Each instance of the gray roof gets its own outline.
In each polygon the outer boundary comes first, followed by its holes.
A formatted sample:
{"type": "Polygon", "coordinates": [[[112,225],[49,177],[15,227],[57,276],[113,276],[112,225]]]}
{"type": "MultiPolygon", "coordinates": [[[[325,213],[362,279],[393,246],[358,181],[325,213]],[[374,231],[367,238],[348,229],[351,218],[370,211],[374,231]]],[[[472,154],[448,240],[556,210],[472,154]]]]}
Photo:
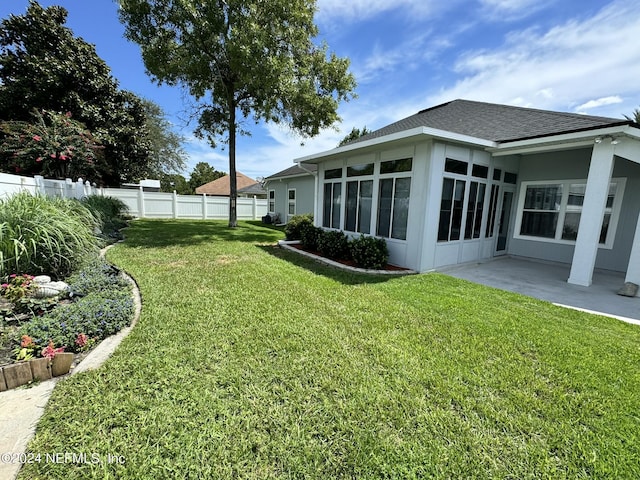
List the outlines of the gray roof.
{"type": "Polygon", "coordinates": [[[265,194],[267,193],[265,189],[262,187],[260,183],[257,183],[238,189],[238,193],[248,194],[252,195],[265,194]]]}
{"type": "Polygon", "coordinates": [[[317,171],[317,166],[313,164],[305,164],[306,171],[297,165],[292,166],[286,169],[269,176],[264,179],[269,180],[280,178],[307,175],[311,174],[306,170],[310,170],[313,172],[317,171]]]}
{"type": "Polygon", "coordinates": [[[550,111],[458,99],[447,103],[423,110],[418,113],[363,136],[349,143],[352,144],[420,127],[427,127],[497,142],[505,142],[587,130],[634,123],[628,120],[571,113],[550,111]]]}

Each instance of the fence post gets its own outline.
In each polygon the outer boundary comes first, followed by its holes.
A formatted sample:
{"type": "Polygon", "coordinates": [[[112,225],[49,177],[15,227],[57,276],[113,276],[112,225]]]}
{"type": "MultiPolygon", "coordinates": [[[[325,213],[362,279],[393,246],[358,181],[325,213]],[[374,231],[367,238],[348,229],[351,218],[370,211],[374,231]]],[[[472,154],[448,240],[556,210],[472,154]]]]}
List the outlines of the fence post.
{"type": "Polygon", "coordinates": [[[205,220],[207,219],[207,204],[206,193],[203,193],[202,196],[202,219],[205,220]]]}
{"type": "Polygon", "coordinates": [[[139,187],[138,198],[138,217],[140,218],[144,218],[145,216],[144,193],[144,191],[142,186],[139,187]]]}
{"type": "Polygon", "coordinates": [[[34,175],[34,179],[36,184],[36,193],[43,195],[47,194],[46,193],[45,185],[44,181],[44,177],[40,175],[34,175]]]}
{"type": "Polygon", "coordinates": [[[173,190],[172,207],[172,214],[174,219],[178,218],[178,203],[177,194],[176,190],[173,190]]]}
{"type": "Polygon", "coordinates": [[[253,199],[252,212],[253,220],[257,220],[257,198],[254,194],[253,199]]]}
{"type": "Polygon", "coordinates": [[[90,182],[87,180],[84,185],[84,194],[85,196],[89,196],[93,194],[94,193],[90,182]]]}
{"type": "Polygon", "coordinates": [[[65,178],[65,187],[63,191],[63,198],[71,198],[75,197],[74,192],[73,194],[74,185],[72,179],[68,178],[65,178]]]}
{"type": "Polygon", "coordinates": [[[75,193],[73,197],[77,199],[81,199],[84,195],[84,191],[83,178],[82,180],[81,176],[75,184],[75,193]]]}

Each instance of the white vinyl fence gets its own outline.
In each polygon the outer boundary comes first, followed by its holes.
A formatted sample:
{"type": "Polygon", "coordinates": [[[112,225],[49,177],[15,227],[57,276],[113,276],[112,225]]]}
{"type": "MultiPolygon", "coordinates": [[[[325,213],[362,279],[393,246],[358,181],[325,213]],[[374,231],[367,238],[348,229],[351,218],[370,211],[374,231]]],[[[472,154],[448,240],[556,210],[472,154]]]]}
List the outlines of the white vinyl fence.
{"type": "MultiPolygon", "coordinates": [[[[179,195],[175,193],[146,192],[142,189],[98,188],[80,179],[75,183],[71,179],[61,180],[45,179],[41,176],[29,177],[0,173],[0,198],[6,198],[20,191],[28,191],[34,194],[38,193],[66,198],[81,198],[92,194],[115,197],[123,201],[129,209],[129,214],[135,217],[142,218],[210,219],[228,219],[229,213],[229,197],[224,197],[201,195],[179,195]]],[[[236,206],[238,220],[257,220],[267,214],[267,200],[252,198],[238,198],[236,206]]]]}

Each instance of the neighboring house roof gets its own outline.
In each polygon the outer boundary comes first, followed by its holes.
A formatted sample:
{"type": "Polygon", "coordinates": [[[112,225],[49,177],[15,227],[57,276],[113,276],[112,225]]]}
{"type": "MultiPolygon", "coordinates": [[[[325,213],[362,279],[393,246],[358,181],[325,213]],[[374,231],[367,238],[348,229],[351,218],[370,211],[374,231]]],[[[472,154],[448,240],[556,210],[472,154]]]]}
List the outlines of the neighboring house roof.
{"type": "Polygon", "coordinates": [[[317,171],[317,166],[314,164],[305,165],[305,170],[297,165],[292,166],[286,169],[265,178],[265,181],[267,181],[284,178],[311,175],[312,173],[317,171]]]}
{"type": "MultiPolygon", "coordinates": [[[[223,196],[230,196],[230,177],[228,174],[213,181],[200,186],[196,188],[196,193],[200,194],[204,193],[208,195],[223,196]]],[[[255,180],[248,177],[240,172],[236,172],[237,190],[257,184],[255,180]]]]}
{"type": "Polygon", "coordinates": [[[260,183],[257,183],[241,188],[238,189],[238,193],[249,195],[266,195],[267,193],[260,183]]]}
{"type": "Polygon", "coordinates": [[[564,133],[568,133],[634,123],[628,120],[542,110],[458,99],[453,101],[420,111],[416,114],[372,132],[346,144],[349,145],[420,127],[426,127],[496,142],[503,142],[529,139],[564,133]]]}

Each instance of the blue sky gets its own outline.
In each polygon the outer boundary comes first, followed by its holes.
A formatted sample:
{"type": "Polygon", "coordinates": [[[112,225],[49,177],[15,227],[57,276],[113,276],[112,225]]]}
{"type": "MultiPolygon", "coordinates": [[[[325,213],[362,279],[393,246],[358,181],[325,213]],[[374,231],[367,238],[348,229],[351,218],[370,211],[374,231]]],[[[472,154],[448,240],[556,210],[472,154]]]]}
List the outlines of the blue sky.
{"type": "MultiPolygon", "coordinates": [[[[267,176],[290,166],[293,159],[333,148],[354,127],[376,129],[426,108],[458,98],[621,118],[640,106],[640,0],[446,0],[318,0],[317,22],[322,38],[337,55],[349,57],[358,83],[357,98],[341,105],[339,112],[343,120],[336,130],[327,130],[317,137],[305,141],[274,125],[248,123],[253,136],[238,138],[237,168],[251,177],[267,176]]],[[[218,170],[228,171],[227,150],[214,149],[192,137],[193,125],[186,125],[184,93],[178,88],[158,87],[145,73],[138,46],[123,39],[124,27],[118,22],[116,1],[112,0],[41,0],[41,6],[61,5],[69,11],[67,24],[76,35],[95,45],[99,56],[109,65],[120,86],[161,105],[170,119],[187,138],[187,175],[198,161],[206,161],[218,170]]],[[[0,17],[25,13],[28,0],[3,0],[0,4],[0,17]]]]}

